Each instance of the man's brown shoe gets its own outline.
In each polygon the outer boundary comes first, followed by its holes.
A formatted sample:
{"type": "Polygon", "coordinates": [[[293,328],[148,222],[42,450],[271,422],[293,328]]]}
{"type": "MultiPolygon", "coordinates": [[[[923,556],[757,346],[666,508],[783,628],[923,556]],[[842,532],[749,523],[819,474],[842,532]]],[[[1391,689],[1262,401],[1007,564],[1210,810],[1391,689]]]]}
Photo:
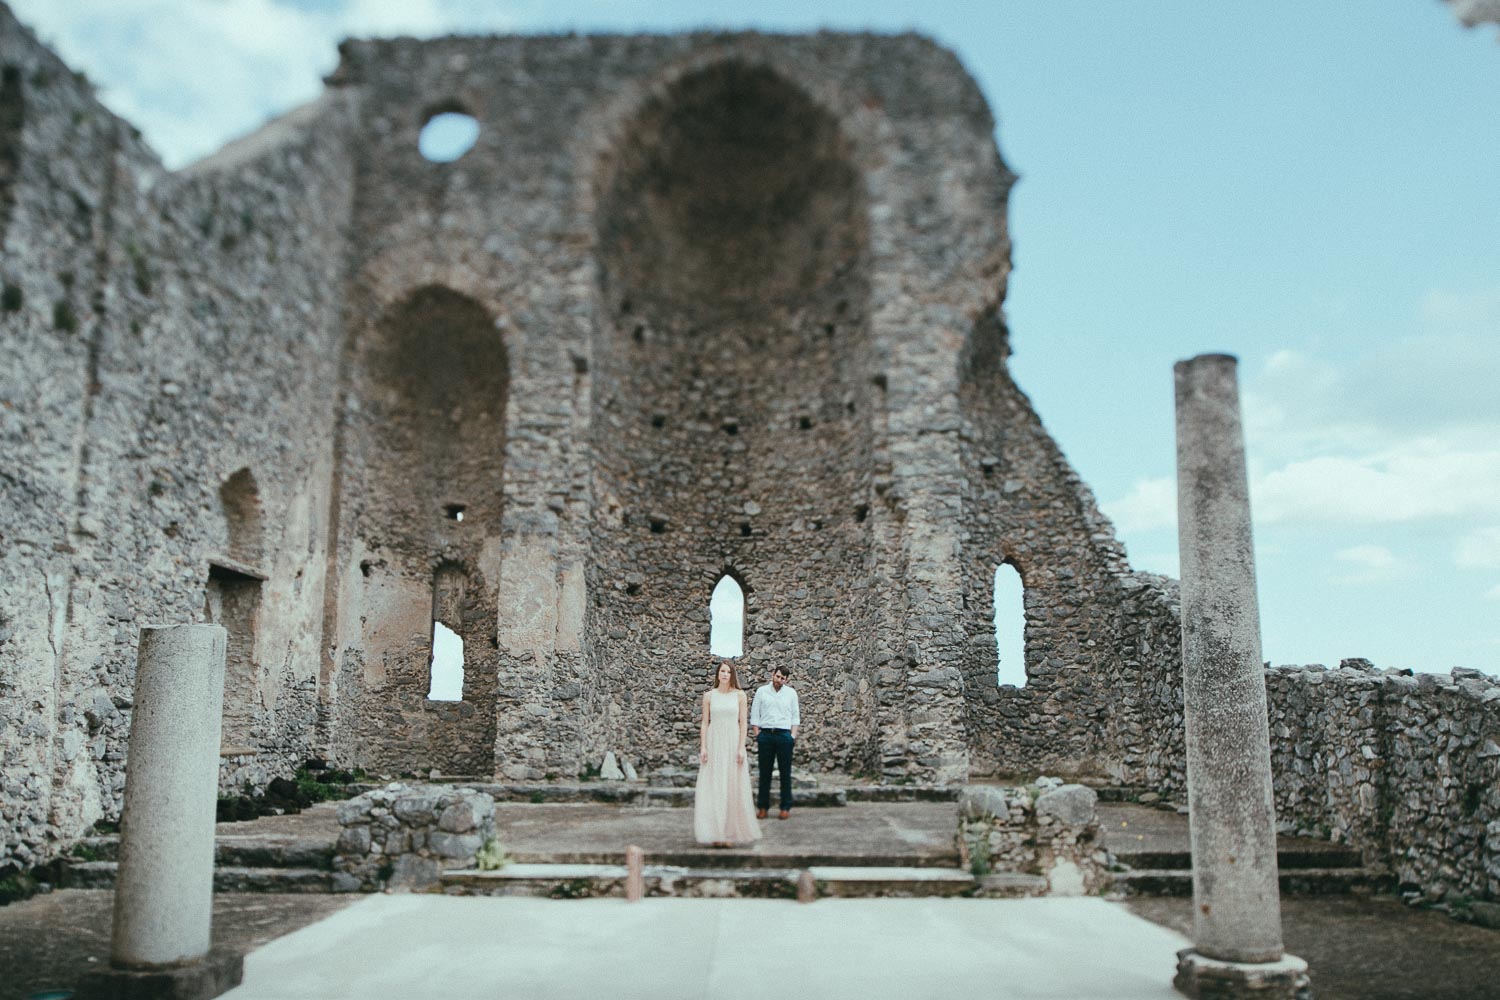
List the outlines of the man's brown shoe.
{"type": "Polygon", "coordinates": [[[780,810],[778,817],[781,820],[787,820],[790,816],[790,812],[787,810],[780,810]]]}
{"type": "Polygon", "coordinates": [[[757,809],[756,814],[757,819],[763,819],[767,818],[767,809],[757,809]]]}

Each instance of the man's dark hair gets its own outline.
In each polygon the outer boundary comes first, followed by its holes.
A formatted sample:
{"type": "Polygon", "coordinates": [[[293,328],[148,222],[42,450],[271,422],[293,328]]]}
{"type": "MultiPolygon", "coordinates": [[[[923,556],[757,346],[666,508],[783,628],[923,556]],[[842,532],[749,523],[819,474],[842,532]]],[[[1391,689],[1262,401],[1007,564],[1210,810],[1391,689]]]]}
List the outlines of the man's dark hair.
{"type": "Polygon", "coordinates": [[[777,666],[772,669],[772,673],[780,673],[785,677],[789,678],[792,672],[791,672],[790,668],[782,666],[777,666]]]}

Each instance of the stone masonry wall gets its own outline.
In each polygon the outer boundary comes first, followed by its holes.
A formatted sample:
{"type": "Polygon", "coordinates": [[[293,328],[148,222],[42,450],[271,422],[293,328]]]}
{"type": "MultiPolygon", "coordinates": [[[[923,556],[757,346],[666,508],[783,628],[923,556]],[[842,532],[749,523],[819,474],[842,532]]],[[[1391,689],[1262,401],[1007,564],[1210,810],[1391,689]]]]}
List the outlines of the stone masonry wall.
{"type": "Polygon", "coordinates": [[[38,863],[99,818],[118,817],[139,623],[202,621],[221,578],[254,593],[235,684],[245,703],[233,705],[238,739],[225,780],[263,780],[305,756],[313,730],[317,621],[322,598],[321,573],[306,555],[322,547],[329,440],[305,429],[328,424],[323,344],[336,328],[342,232],[338,209],[347,202],[342,136],[336,127],[317,127],[328,102],[278,126],[276,144],[230,150],[190,171],[166,175],[135,132],[95,102],[89,88],[0,7],[0,55],[8,99],[3,228],[0,393],[0,673],[0,865],[38,863]],[[232,535],[248,527],[262,539],[256,566],[231,557],[232,535]]]}
{"type": "MultiPolygon", "coordinates": [[[[220,620],[231,630],[222,785],[258,784],[315,753],[389,772],[437,770],[531,780],[574,775],[610,749],[662,774],[690,767],[699,691],[708,679],[708,595],[726,573],[747,587],[746,684],[787,663],[805,700],[801,766],[953,784],[974,773],[1055,772],[1184,791],[1176,584],[1130,570],[1113,532],[1007,372],[1008,189],[988,107],[953,55],[914,35],[719,35],[408,39],[348,42],[326,95],[188,170],[167,174],[137,135],[0,5],[0,530],[0,866],[34,864],[120,806],[136,637],[141,622],[220,620]],[[996,687],[990,581],[1001,561],[1016,565],[1026,586],[1026,687],[996,687]],[[451,165],[423,160],[416,135],[434,112],[467,110],[481,123],[478,145],[451,165]],[[463,701],[427,699],[433,621],[454,627],[466,644],[463,701]]],[[[1341,670],[1269,672],[1278,802],[1286,825],[1347,838],[1428,896],[1497,896],[1496,685],[1464,672],[1447,680],[1380,675],[1351,663],[1341,670]]]]}
{"type": "Polygon", "coordinates": [[[1180,623],[1160,580],[1131,573],[1123,550],[1089,490],[1072,471],[1006,369],[1007,333],[996,315],[976,324],[965,360],[963,458],[965,473],[962,548],[966,640],[964,664],[966,720],[973,773],[1027,774],[1042,771],[1117,780],[1137,780],[1148,774],[1154,732],[1169,722],[1173,690],[1180,705],[1180,670],[1163,686],[1159,664],[1175,662],[1180,623]],[[1001,563],[1016,567],[1024,586],[1026,685],[998,685],[993,595],[993,576],[1001,563]]]}
{"type": "Polygon", "coordinates": [[[1338,669],[1281,666],[1267,673],[1275,794],[1280,824],[1296,832],[1329,836],[1358,848],[1369,862],[1386,865],[1404,891],[1419,894],[1424,901],[1500,900],[1500,681],[1472,670],[1455,669],[1451,676],[1375,670],[1366,660],[1345,660],[1338,669]]]}

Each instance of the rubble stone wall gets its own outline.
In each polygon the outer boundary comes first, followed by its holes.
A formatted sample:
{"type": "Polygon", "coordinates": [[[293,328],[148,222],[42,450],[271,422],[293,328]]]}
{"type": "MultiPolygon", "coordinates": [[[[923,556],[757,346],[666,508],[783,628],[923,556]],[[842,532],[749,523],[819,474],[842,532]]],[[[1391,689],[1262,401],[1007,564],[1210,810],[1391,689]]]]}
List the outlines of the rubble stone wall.
{"type": "Polygon", "coordinates": [[[1339,668],[1278,667],[1267,673],[1274,782],[1279,823],[1294,832],[1331,837],[1361,850],[1367,861],[1387,866],[1402,889],[1427,901],[1500,900],[1500,681],[1473,670],[1455,669],[1451,676],[1375,670],[1366,660],[1345,660],[1339,668]]]}
{"type": "Polygon", "coordinates": [[[0,865],[38,863],[98,819],[119,816],[137,637],[140,624],[191,622],[224,612],[220,583],[240,588],[230,642],[236,665],[224,782],[262,781],[306,756],[315,730],[318,626],[322,602],[321,552],[327,511],[332,368],[328,347],[337,331],[348,168],[333,98],[271,128],[277,141],[234,148],[179,174],[166,174],[136,132],[96,102],[90,88],[0,7],[0,58],[10,96],[4,188],[0,390],[0,680],[0,865]],[[259,537],[258,552],[238,543],[259,537]]]}
{"type": "MultiPolygon", "coordinates": [[[[0,5],[0,591],[0,864],[34,864],[120,806],[138,625],[217,619],[231,629],[222,785],[260,784],[312,754],[380,771],[439,771],[528,781],[575,776],[612,749],[657,778],[687,779],[708,659],[708,596],[726,574],[746,587],[745,684],[786,663],[804,700],[799,768],[948,784],[981,774],[1050,772],[1183,791],[1179,622],[1173,581],[1131,572],[1112,530],[1008,373],[1006,201],[1011,183],[983,96],[952,54],[918,36],[723,34],[350,41],[324,96],[195,166],[169,174],[136,134],[0,5]],[[1026,686],[996,686],[991,580],[1000,562],[1015,564],[1026,586],[1026,686]],[[440,111],[467,111],[481,126],[476,147],[453,163],[429,163],[417,150],[420,127],[440,111]],[[428,699],[434,621],[464,640],[463,700],[428,699]]],[[[1269,675],[1279,802],[1288,823],[1358,842],[1426,891],[1495,895],[1494,687],[1466,674],[1446,683],[1343,670],[1269,675]]]]}
{"type": "Polygon", "coordinates": [[[970,786],[960,795],[958,843],[961,863],[980,879],[981,895],[995,890],[1007,894],[1081,895],[1100,893],[1106,885],[1110,859],[1102,838],[1096,812],[1097,796],[1091,788],[1076,784],[1063,784],[1059,778],[1041,777],[1033,787],[970,786]],[[1007,875],[1035,875],[1034,887],[1004,881],[1007,875]],[[994,873],[1002,883],[991,886],[985,878],[994,873]]]}

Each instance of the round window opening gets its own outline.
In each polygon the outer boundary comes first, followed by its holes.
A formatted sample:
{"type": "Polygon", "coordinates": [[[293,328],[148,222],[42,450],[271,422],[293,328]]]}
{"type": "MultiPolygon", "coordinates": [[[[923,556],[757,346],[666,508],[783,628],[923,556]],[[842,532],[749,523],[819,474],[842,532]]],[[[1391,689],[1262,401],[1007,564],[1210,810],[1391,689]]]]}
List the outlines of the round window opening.
{"type": "Polygon", "coordinates": [[[422,156],[429,161],[437,163],[448,163],[459,159],[475,145],[479,131],[479,124],[473,116],[457,112],[444,112],[432,116],[423,127],[419,136],[418,147],[422,156]]]}

